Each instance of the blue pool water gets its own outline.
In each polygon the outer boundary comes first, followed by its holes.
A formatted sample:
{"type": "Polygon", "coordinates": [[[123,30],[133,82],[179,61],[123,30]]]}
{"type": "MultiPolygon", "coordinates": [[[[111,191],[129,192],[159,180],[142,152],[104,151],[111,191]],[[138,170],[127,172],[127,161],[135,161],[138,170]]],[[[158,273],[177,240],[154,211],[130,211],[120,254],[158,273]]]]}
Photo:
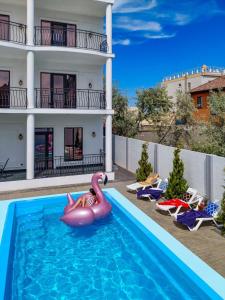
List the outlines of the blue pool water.
{"type": "Polygon", "coordinates": [[[56,208],[48,205],[36,212],[17,217],[15,232],[15,244],[11,278],[12,284],[9,298],[15,300],[19,299],[24,300],[38,300],[101,299],[113,300],[122,299],[142,300],[185,299],[209,299],[176,265],[137,228],[119,208],[114,205],[112,215],[86,228],[71,228],[59,221],[63,208],[63,204],[57,204],[56,208]]]}

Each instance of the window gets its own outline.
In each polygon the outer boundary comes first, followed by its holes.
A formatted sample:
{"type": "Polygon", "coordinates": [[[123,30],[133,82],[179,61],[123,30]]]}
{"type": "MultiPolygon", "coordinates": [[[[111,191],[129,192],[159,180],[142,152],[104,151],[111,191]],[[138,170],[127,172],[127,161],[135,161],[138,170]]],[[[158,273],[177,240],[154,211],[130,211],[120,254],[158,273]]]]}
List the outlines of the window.
{"type": "Polygon", "coordinates": [[[202,96],[198,96],[197,99],[197,108],[199,109],[203,108],[203,101],[202,96]]]}
{"type": "Polygon", "coordinates": [[[10,71],[0,70],[0,108],[9,108],[10,106],[10,71]]]}
{"type": "Polygon", "coordinates": [[[190,92],[191,88],[191,82],[188,82],[188,89],[190,92]]]}
{"type": "Polygon", "coordinates": [[[64,131],[64,157],[65,161],[69,161],[82,160],[83,158],[83,128],[77,127],[79,128],[65,128],[64,131]]]}

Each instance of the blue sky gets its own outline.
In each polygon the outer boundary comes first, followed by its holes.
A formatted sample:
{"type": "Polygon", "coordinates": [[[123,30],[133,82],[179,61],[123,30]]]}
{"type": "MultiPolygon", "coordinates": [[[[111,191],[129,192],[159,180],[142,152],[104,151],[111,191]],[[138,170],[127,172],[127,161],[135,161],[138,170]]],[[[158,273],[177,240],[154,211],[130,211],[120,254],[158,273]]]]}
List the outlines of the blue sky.
{"type": "Polygon", "coordinates": [[[119,0],[115,0],[113,12],[113,42],[114,46],[113,50],[116,55],[113,65],[113,80],[129,97],[129,101],[132,106],[135,101],[135,91],[139,88],[146,88],[155,85],[161,81],[163,77],[181,71],[189,70],[193,68],[204,64],[208,65],[225,67],[225,0],[119,0]]]}

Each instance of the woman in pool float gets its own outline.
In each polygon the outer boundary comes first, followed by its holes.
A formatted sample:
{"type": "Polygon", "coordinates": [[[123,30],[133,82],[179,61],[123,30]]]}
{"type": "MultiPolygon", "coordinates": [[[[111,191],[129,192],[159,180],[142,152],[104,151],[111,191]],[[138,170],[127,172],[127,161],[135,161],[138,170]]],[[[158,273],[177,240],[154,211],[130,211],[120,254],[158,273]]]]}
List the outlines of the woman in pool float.
{"type": "Polygon", "coordinates": [[[98,181],[102,181],[105,185],[108,179],[106,174],[102,172],[98,172],[93,175],[91,180],[92,188],[89,192],[82,195],[75,201],[70,193],[67,196],[68,203],[64,209],[64,215],[59,219],[68,225],[73,226],[82,226],[92,224],[96,220],[106,217],[110,213],[112,208],[110,203],[106,200],[105,196],[100,187],[98,181]]]}

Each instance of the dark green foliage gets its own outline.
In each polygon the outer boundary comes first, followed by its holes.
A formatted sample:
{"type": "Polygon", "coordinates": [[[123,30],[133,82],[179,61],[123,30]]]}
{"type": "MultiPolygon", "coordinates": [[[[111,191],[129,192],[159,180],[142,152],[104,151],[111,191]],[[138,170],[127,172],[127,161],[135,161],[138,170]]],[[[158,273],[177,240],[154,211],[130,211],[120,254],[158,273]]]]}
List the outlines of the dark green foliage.
{"type": "Polygon", "coordinates": [[[187,181],[183,178],[184,169],[184,165],[182,160],[180,158],[180,149],[175,149],[174,154],[173,166],[173,170],[170,174],[169,178],[169,182],[167,190],[165,196],[167,199],[178,198],[182,198],[183,195],[186,191],[188,187],[187,181]]]}
{"type": "Polygon", "coordinates": [[[143,181],[147,179],[147,178],[153,170],[151,165],[152,164],[148,162],[148,159],[147,144],[143,144],[142,149],[141,158],[138,163],[139,164],[139,168],[136,171],[136,177],[137,181],[143,181]]]}
{"type": "Polygon", "coordinates": [[[113,99],[112,97],[113,104],[113,108],[115,112],[113,116],[113,133],[122,136],[131,137],[135,137],[138,131],[137,121],[136,118],[135,113],[133,113],[129,110],[128,103],[128,98],[121,93],[118,88],[114,87],[113,90],[113,99]]]}
{"type": "MultiPolygon", "coordinates": [[[[221,209],[219,215],[217,219],[218,222],[222,223],[223,227],[222,228],[222,234],[225,235],[225,193],[224,191],[223,198],[221,204],[221,209]]],[[[225,189],[225,186],[224,187],[225,189]]]]}

